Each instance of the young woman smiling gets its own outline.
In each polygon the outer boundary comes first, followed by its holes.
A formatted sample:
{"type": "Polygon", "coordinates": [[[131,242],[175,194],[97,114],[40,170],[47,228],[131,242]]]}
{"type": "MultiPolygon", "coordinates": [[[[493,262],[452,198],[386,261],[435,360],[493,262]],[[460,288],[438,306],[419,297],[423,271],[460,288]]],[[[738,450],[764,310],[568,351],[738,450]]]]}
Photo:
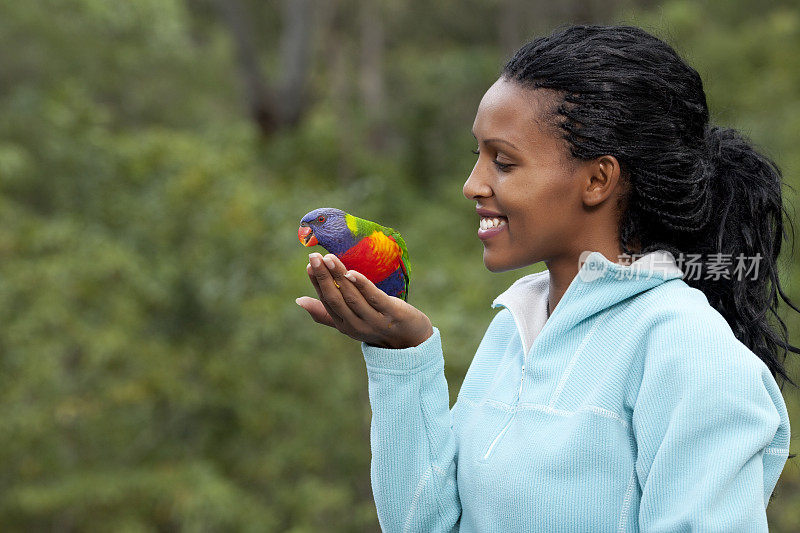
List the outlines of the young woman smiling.
{"type": "Polygon", "coordinates": [[[320,299],[297,299],[315,320],[362,341],[372,409],[372,483],[380,524],[385,531],[767,531],[766,506],[789,454],[790,423],[777,378],[789,381],[782,362],[788,351],[797,353],[777,312],[778,294],[797,312],[781,289],[776,265],[784,232],[781,170],[736,131],[711,125],[701,78],[668,44],[638,28],[626,26],[571,26],[523,45],[480,101],[473,126],[478,158],[462,192],[476,206],[485,267],[495,273],[544,262],[548,270],[519,279],[492,303],[500,309],[478,347],[452,410],[449,406],[440,334],[423,312],[376,289],[362,274],[346,270],[334,255],[311,254],[308,273],[320,299]],[[684,255],[702,256],[709,271],[693,276],[684,255]]]}

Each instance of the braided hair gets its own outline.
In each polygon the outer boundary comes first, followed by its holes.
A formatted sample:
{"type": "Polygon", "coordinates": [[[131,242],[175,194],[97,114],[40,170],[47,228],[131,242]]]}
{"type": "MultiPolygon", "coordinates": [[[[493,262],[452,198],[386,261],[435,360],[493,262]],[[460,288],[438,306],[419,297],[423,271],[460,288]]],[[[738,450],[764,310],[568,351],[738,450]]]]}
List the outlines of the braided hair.
{"type": "Polygon", "coordinates": [[[783,291],[778,278],[777,261],[785,233],[784,215],[794,236],[792,222],[782,202],[782,172],[772,160],[755,150],[749,140],[735,130],[709,124],[709,112],[700,76],[668,44],[635,26],[574,25],[560,28],[548,36],[537,38],[521,47],[505,65],[500,76],[529,89],[551,89],[543,94],[556,94],[548,119],[567,142],[571,157],[587,161],[608,153],[619,161],[627,193],[619,204],[621,250],[630,255],[664,249],[681,258],[686,254],[723,254],[716,258],[758,258],[756,273],[743,279],[731,271],[732,264],[714,279],[684,279],[689,285],[702,291],[711,305],[726,319],[736,337],[766,363],[772,374],[796,386],[785,372],[784,362],[789,351],[800,354],[800,350],[790,344],[786,325],[777,313],[778,295],[794,310],[800,312],[783,291]],[[777,319],[777,328],[770,323],[770,314],[777,319]]]}

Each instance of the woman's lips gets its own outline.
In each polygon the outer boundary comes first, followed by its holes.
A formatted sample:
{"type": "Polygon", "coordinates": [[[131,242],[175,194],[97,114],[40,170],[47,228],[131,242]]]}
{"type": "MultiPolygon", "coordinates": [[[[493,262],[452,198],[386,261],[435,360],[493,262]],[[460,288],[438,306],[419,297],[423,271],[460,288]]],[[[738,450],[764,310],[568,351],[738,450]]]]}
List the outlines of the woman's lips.
{"type": "Polygon", "coordinates": [[[504,216],[500,213],[481,207],[476,207],[476,212],[479,216],[484,217],[502,217],[504,216]]]}
{"type": "MultiPolygon", "coordinates": [[[[498,221],[498,225],[490,224],[481,224],[478,230],[478,236],[481,240],[485,240],[505,231],[508,224],[506,217],[492,217],[498,221]]],[[[491,222],[492,222],[492,219],[486,219],[491,222]]]]}

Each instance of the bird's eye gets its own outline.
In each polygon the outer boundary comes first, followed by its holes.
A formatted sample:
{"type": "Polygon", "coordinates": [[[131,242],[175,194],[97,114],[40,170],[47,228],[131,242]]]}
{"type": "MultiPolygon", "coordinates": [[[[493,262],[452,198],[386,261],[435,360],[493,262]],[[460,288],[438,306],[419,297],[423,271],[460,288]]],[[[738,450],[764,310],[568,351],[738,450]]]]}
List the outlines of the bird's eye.
{"type": "Polygon", "coordinates": [[[325,216],[321,215],[317,218],[317,220],[320,224],[321,223],[325,222],[326,218],[325,216]]]}

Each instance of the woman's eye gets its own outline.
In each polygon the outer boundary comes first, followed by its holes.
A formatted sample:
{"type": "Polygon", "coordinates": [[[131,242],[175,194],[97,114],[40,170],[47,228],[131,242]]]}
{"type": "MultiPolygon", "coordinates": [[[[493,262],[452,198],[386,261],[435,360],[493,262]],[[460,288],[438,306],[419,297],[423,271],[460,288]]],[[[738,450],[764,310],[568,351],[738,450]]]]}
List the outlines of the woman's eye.
{"type": "MultiPolygon", "coordinates": [[[[507,171],[507,169],[515,165],[511,164],[507,164],[501,163],[495,159],[493,161],[497,168],[501,171],[507,171]]],[[[476,155],[480,155],[480,153],[479,149],[475,149],[471,152],[476,155]]]]}
{"type": "Polygon", "coordinates": [[[501,163],[496,160],[494,160],[495,165],[497,166],[499,170],[504,171],[508,171],[506,170],[514,165],[512,164],[507,164],[501,163]]]}

